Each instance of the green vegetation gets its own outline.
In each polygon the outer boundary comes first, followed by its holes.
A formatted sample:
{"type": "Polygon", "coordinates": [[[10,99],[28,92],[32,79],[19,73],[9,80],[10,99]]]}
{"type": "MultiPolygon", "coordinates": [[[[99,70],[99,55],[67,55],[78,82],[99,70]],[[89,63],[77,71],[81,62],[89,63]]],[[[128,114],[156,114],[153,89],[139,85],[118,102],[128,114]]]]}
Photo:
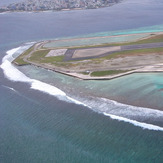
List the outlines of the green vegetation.
{"type": "Polygon", "coordinates": [[[32,53],[32,54],[28,59],[28,60],[33,61],[41,62],[39,61],[42,60],[42,58],[46,58],[45,57],[48,53],[50,50],[38,50],[40,51],[36,51],[32,53]]]}
{"type": "Polygon", "coordinates": [[[105,59],[112,59],[113,58],[126,56],[131,55],[132,56],[133,55],[144,54],[159,53],[163,52],[163,48],[162,47],[160,48],[155,48],[147,49],[143,49],[129,50],[124,51],[120,52],[116,52],[107,56],[100,58],[104,60],[105,59]]]}
{"type": "Polygon", "coordinates": [[[51,50],[38,50],[40,51],[35,51],[28,60],[34,62],[32,61],[39,63],[49,63],[53,64],[55,62],[62,62],[64,58],[64,56],[59,56],[45,57],[49,52],[51,50]]]}
{"type": "Polygon", "coordinates": [[[17,58],[11,63],[15,63],[15,64],[20,66],[27,65],[30,63],[26,62],[21,58],[17,58]]]}
{"type": "Polygon", "coordinates": [[[24,52],[18,57],[13,61],[13,63],[17,63],[16,64],[21,66],[22,65],[26,65],[30,63],[24,61],[24,57],[28,55],[28,54],[34,50],[34,47],[33,46],[24,52]]]}
{"type": "MultiPolygon", "coordinates": [[[[156,48],[144,49],[128,50],[119,52],[115,52],[106,56],[98,58],[88,59],[86,60],[92,62],[99,64],[103,62],[104,60],[108,60],[120,57],[130,56],[135,55],[139,55],[143,54],[143,55],[147,54],[151,54],[155,53],[159,54],[163,54],[163,47],[159,47],[161,48],[156,48]]],[[[73,60],[70,62],[81,61],[82,61],[82,59],[78,60],[73,61],[73,60]]]]}
{"type": "MultiPolygon", "coordinates": [[[[46,57],[46,55],[51,51],[49,50],[53,50],[52,48],[46,49],[41,47],[40,44],[36,44],[27,50],[21,55],[13,61],[15,63],[19,65],[25,65],[31,63],[43,64],[60,68],[62,68],[67,72],[73,69],[74,70],[81,70],[84,72],[79,72],[84,75],[88,75],[96,77],[100,77],[105,76],[114,75],[127,72],[132,70],[114,70],[100,71],[88,72],[84,70],[87,69],[98,70],[102,70],[100,66],[104,63],[109,62],[109,63],[111,62],[106,60],[117,58],[122,58],[128,56],[132,56],[136,55],[136,56],[140,55],[157,54],[163,54],[163,47],[161,48],[152,48],[144,49],[128,50],[119,52],[115,52],[104,57],[95,58],[91,59],[88,59],[84,61],[82,59],[78,60],[76,60],[64,61],[64,55],[60,56],[54,56],[46,57]],[[27,62],[24,61],[28,60],[27,61],[27,62]]],[[[75,49],[86,48],[100,47],[109,46],[128,45],[137,44],[141,44],[159,42],[163,42],[163,34],[161,35],[154,35],[150,38],[143,39],[138,41],[125,43],[109,44],[92,45],[86,46],[75,47],[75,49]]],[[[74,47],[70,47],[72,48],[67,48],[70,49],[74,49],[74,47]]],[[[113,62],[110,64],[114,65],[114,59],[113,62]]],[[[115,69],[110,67],[109,67],[109,69],[115,69]]]]}
{"type": "MultiPolygon", "coordinates": [[[[40,50],[33,52],[30,57],[26,59],[32,62],[43,63],[63,62],[64,56],[59,56],[49,57],[45,57],[49,52],[51,50],[40,50]]],[[[13,61],[13,63],[14,63],[20,66],[22,65],[26,65],[30,63],[24,61],[25,56],[26,56],[34,50],[34,47],[31,47],[13,61]]]]}
{"type": "MultiPolygon", "coordinates": [[[[107,71],[95,71],[91,73],[91,76],[94,76],[94,77],[102,77],[102,76],[107,76],[107,75],[115,75],[115,74],[125,73],[125,72],[128,72],[129,70],[107,70],[107,71]]],[[[131,70],[130,71],[131,71],[131,70]]]]}
{"type": "Polygon", "coordinates": [[[50,58],[49,56],[49,60],[52,60],[56,62],[63,62],[64,56],[64,55],[60,56],[55,56],[50,58]]]}
{"type": "Polygon", "coordinates": [[[47,57],[41,58],[40,63],[49,63],[54,64],[56,62],[60,63],[61,62],[62,64],[64,57],[65,56],[55,56],[51,57],[47,57]]]}

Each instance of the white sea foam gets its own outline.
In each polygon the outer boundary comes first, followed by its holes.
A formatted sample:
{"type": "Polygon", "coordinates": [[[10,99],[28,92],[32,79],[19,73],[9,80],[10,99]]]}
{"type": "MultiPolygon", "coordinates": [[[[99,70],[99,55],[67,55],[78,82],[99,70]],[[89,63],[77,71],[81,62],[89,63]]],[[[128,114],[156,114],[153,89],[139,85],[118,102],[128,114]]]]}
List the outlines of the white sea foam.
{"type": "MultiPolygon", "coordinates": [[[[22,47],[14,48],[14,49],[7,51],[7,55],[3,58],[2,63],[0,66],[3,70],[6,77],[11,80],[17,82],[25,82],[30,84],[32,89],[38,90],[48,94],[51,95],[58,97],[60,99],[64,100],[68,102],[72,102],[77,104],[87,106],[81,102],[74,99],[66,95],[66,93],[55,87],[49,84],[33,79],[32,79],[28,77],[17,69],[12,63],[11,65],[11,61],[14,59],[13,54],[19,51],[21,51],[21,49],[26,49],[26,47],[24,46],[22,47]]],[[[27,48],[29,46],[28,44],[27,48]]]]}
{"type": "Polygon", "coordinates": [[[43,82],[41,82],[37,80],[32,80],[31,88],[37,90],[41,90],[39,91],[45,92],[51,95],[55,96],[59,95],[60,96],[66,96],[66,94],[64,92],[57,88],[49,84],[47,84],[43,82]]]}
{"type": "Polygon", "coordinates": [[[13,81],[26,82],[31,82],[31,79],[26,76],[12,65],[8,60],[7,60],[3,61],[3,63],[1,65],[2,70],[3,69],[5,76],[9,79],[13,81]]]}
{"type": "Polygon", "coordinates": [[[2,62],[9,61],[7,60],[13,59],[13,54],[22,48],[20,47],[12,49],[8,51],[7,50],[7,55],[3,57],[2,62]]]}
{"type": "Polygon", "coordinates": [[[70,97],[67,97],[67,99],[75,103],[76,104],[86,106],[84,107],[88,107],[91,108],[89,106],[81,102],[70,97]]]}
{"type": "Polygon", "coordinates": [[[17,91],[14,89],[14,88],[3,85],[1,86],[5,88],[6,88],[15,92],[17,91]]]}
{"type": "Polygon", "coordinates": [[[29,45],[37,43],[34,41],[32,42],[27,42],[26,45],[29,45]]]}
{"type": "MultiPolygon", "coordinates": [[[[16,82],[16,81],[29,83],[32,89],[38,90],[54,96],[58,97],[58,98],[66,101],[75,103],[77,104],[86,106],[93,109],[93,108],[88,102],[88,105],[85,104],[85,102],[83,103],[70,97],[66,95],[66,93],[55,87],[49,84],[33,79],[31,79],[21,72],[15,67],[11,63],[11,61],[14,59],[12,55],[20,50],[26,48],[24,47],[19,47],[8,51],[6,56],[3,58],[2,63],[0,66],[3,70],[6,77],[11,80],[16,82]]],[[[136,126],[138,126],[144,129],[154,130],[159,131],[163,131],[163,128],[158,126],[141,122],[139,122],[135,120],[130,120],[132,119],[122,117],[118,115],[114,115],[107,112],[104,111],[106,110],[102,110],[101,114],[102,113],[106,116],[108,116],[113,119],[130,123],[136,126]]],[[[111,103],[115,105],[123,105],[110,100],[111,103]]],[[[107,99],[102,99],[105,100],[107,99]]]]}
{"type": "Polygon", "coordinates": [[[36,80],[32,79],[34,80],[31,79],[32,83],[31,84],[31,88],[37,90],[38,90],[53,96],[57,96],[60,100],[63,100],[68,102],[72,102],[79,105],[83,105],[86,106],[85,104],[68,96],[67,97],[66,93],[55,87],[49,84],[36,80]]]}
{"type": "Polygon", "coordinates": [[[163,127],[157,126],[152,124],[142,123],[144,122],[139,122],[135,120],[133,120],[126,118],[110,114],[106,113],[102,113],[106,116],[109,116],[110,118],[118,120],[118,121],[122,121],[130,123],[134,125],[135,126],[142,127],[140,128],[151,130],[159,131],[163,131],[163,127]]]}
{"type": "MultiPolygon", "coordinates": [[[[145,115],[143,116],[148,116],[148,118],[152,117],[151,118],[155,116],[155,117],[159,118],[159,117],[163,118],[163,111],[154,109],[147,108],[134,106],[130,105],[123,104],[112,100],[109,100],[110,105],[114,106],[112,107],[117,107],[122,109],[117,112],[120,112],[121,115],[127,113],[127,115],[131,116],[130,117],[135,115],[143,117],[141,116],[145,115]]],[[[108,100],[109,99],[101,98],[101,100],[107,102],[108,100]]]]}

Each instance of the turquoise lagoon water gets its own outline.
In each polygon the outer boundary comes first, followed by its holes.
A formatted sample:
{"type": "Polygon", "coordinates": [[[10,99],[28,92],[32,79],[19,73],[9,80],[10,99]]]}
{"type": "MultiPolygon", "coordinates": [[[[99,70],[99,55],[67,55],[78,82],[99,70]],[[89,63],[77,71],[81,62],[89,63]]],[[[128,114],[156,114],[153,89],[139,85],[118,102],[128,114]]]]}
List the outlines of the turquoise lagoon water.
{"type": "Polygon", "coordinates": [[[118,30],[114,31],[102,32],[92,34],[88,34],[87,37],[90,36],[90,37],[95,36],[93,37],[100,36],[110,36],[114,35],[112,36],[120,35],[135,34],[141,34],[150,33],[154,32],[152,33],[159,32],[163,32],[163,24],[158,24],[160,25],[156,25],[143,27],[136,28],[124,30],[118,30]]]}
{"type": "Polygon", "coordinates": [[[83,103],[88,106],[95,111],[102,113],[108,113],[120,116],[122,116],[141,121],[147,121],[151,119],[153,122],[158,124],[162,126],[163,124],[159,124],[162,120],[162,114],[158,112],[158,114],[153,112],[149,109],[145,109],[141,111],[141,108],[135,107],[133,106],[138,106],[146,108],[153,108],[162,110],[163,104],[162,100],[163,94],[162,90],[163,88],[163,73],[155,73],[135,74],[129,75],[121,78],[110,80],[89,81],[85,81],[74,78],[43,69],[32,66],[18,68],[31,78],[35,78],[44,82],[49,83],[54,86],[62,90],[69,96],[83,103]],[[130,104],[128,105],[119,104],[111,100],[119,101],[121,103],[130,104]],[[148,115],[149,111],[152,113],[148,115]],[[152,115],[156,114],[157,116],[152,115]]]}
{"type": "Polygon", "coordinates": [[[1,132],[0,137],[1,149],[1,161],[4,162],[33,162],[91,162],[141,162],[162,162],[163,142],[163,126],[163,113],[159,111],[147,108],[137,107],[121,104],[110,100],[110,98],[126,99],[131,102],[138,101],[143,101],[145,105],[151,105],[155,100],[159,100],[155,103],[159,108],[158,102],[162,107],[162,73],[148,74],[137,74],[131,75],[121,78],[108,81],[84,81],[66,76],[33,66],[18,67],[25,74],[22,74],[4,60],[1,67],[8,70],[6,73],[11,80],[20,81],[21,83],[12,83],[8,82],[0,87],[1,92],[0,97],[1,107],[0,114],[3,115],[0,120],[1,132]],[[147,96],[147,102],[143,100],[147,96]],[[22,83],[23,82],[29,83],[27,85],[22,83]]]}
{"type": "Polygon", "coordinates": [[[162,136],[163,126],[163,116],[162,110],[163,104],[162,100],[163,94],[163,73],[156,73],[134,74],[112,80],[94,81],[84,81],[47,70],[33,66],[14,67],[7,62],[13,60],[12,56],[15,57],[34,43],[29,43],[18,48],[8,51],[8,55],[3,60],[2,68],[10,80],[18,81],[28,83],[28,86],[21,86],[17,83],[14,87],[2,85],[1,89],[7,93],[8,99],[1,98],[1,102],[10,101],[2,106],[7,109],[1,112],[4,118],[1,118],[3,131],[1,135],[1,146],[6,153],[2,153],[6,157],[0,159],[6,163],[13,157],[15,161],[21,162],[23,158],[26,158],[26,163],[37,158],[36,162],[118,162],[149,162],[162,162],[163,142],[162,136]],[[4,126],[8,124],[14,124],[11,126],[17,126],[6,131],[4,126]],[[20,158],[14,158],[12,154],[20,156],[16,151],[23,151],[20,158]],[[16,94],[16,101],[19,101],[19,107],[14,104],[16,94]],[[17,136],[15,137],[15,131],[17,136]],[[35,153],[36,149],[38,153],[35,153]]]}
{"type": "Polygon", "coordinates": [[[149,33],[156,32],[163,32],[163,25],[159,25],[159,26],[146,27],[135,29],[129,30],[115,31],[109,32],[95,33],[83,36],[73,37],[69,38],[69,39],[73,38],[73,40],[70,40],[58,39],[54,42],[51,42],[44,45],[44,47],[48,47],[46,48],[53,47],[62,47],[73,46],[77,46],[92,45],[109,43],[126,42],[133,41],[149,36],[149,33]],[[129,34],[140,34],[138,35],[132,35],[126,36],[129,34]],[[105,37],[107,36],[116,36],[118,37],[105,37]],[[118,36],[116,35],[121,35],[120,37],[118,36]],[[88,39],[83,39],[86,38],[88,39]],[[90,37],[92,38],[89,38],[90,37]]]}
{"type": "Polygon", "coordinates": [[[43,46],[47,48],[56,47],[61,47],[76,46],[93,45],[109,43],[114,43],[121,42],[119,43],[123,42],[134,41],[142,38],[145,37],[149,36],[149,34],[142,34],[140,35],[124,36],[108,38],[106,37],[102,37],[88,38],[86,39],[82,38],[70,40],[56,40],[58,41],[48,43],[43,46]]]}

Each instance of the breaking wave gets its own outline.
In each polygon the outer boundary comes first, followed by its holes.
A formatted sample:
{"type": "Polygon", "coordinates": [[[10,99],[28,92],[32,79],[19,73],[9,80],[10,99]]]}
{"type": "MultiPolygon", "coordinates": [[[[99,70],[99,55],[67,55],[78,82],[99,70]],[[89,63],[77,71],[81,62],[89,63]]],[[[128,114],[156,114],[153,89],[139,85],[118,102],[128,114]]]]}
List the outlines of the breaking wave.
{"type": "Polygon", "coordinates": [[[127,122],[134,125],[134,126],[138,126],[144,129],[153,130],[159,131],[163,131],[163,127],[160,127],[152,124],[148,124],[143,122],[139,122],[135,120],[133,120],[126,118],[110,114],[106,113],[103,114],[107,116],[108,116],[113,119],[115,119],[119,121],[122,121],[127,122]]]}
{"type": "Polygon", "coordinates": [[[3,85],[1,86],[12,91],[16,92],[16,90],[14,88],[6,86],[7,85],[3,85]]]}
{"type": "MultiPolygon", "coordinates": [[[[23,51],[27,49],[31,46],[33,45],[33,43],[29,43],[24,46],[23,46],[7,51],[7,55],[3,57],[2,63],[0,66],[3,70],[6,77],[10,80],[17,82],[24,82],[30,84],[30,88],[35,90],[39,90],[40,91],[54,96],[61,100],[68,102],[76,103],[76,104],[85,106],[90,108],[96,111],[98,111],[93,108],[97,107],[101,107],[100,112],[106,116],[109,116],[110,118],[129,123],[135,125],[133,126],[138,126],[144,129],[159,131],[163,131],[163,127],[162,127],[155,125],[146,123],[131,119],[132,116],[134,116],[134,112],[132,111],[139,112],[139,110],[142,114],[142,111],[146,110],[150,114],[156,114],[156,112],[158,112],[162,114],[163,117],[163,113],[160,111],[149,109],[145,109],[138,107],[134,107],[136,108],[135,111],[133,106],[121,104],[114,101],[102,98],[101,97],[100,102],[102,99],[104,105],[98,105],[98,101],[99,99],[91,104],[92,99],[88,101],[82,100],[83,102],[80,102],[81,100],[77,100],[73,98],[66,95],[66,93],[59,89],[49,84],[42,82],[38,80],[32,79],[28,77],[20,71],[11,63],[14,59],[15,57],[13,56],[17,56],[20,55],[23,51]],[[124,108],[125,108],[129,109],[123,113],[124,108]],[[105,107],[106,101],[110,103],[106,105],[105,107]],[[108,110],[108,106],[110,106],[111,110],[108,110]],[[130,116],[126,117],[127,112],[130,116]],[[121,109],[117,111],[117,107],[122,109],[121,109]],[[117,115],[117,113],[118,112],[121,114],[117,115]],[[97,106],[93,105],[96,103],[97,106]],[[132,110],[131,111],[131,106],[132,108],[132,110]]],[[[14,90],[14,88],[11,89],[14,90]]]]}
{"type": "Polygon", "coordinates": [[[3,58],[2,62],[1,67],[3,70],[6,77],[11,80],[17,82],[24,82],[29,83],[31,87],[29,88],[33,89],[38,90],[43,92],[57,97],[61,100],[64,100],[68,102],[72,102],[78,104],[86,106],[86,105],[66,95],[66,93],[55,87],[49,84],[39,81],[40,80],[31,79],[24,74],[20,71],[11,63],[14,59],[13,55],[19,54],[23,52],[25,50],[29,48],[33,43],[27,45],[26,46],[15,48],[11,50],[7,51],[7,55],[3,58]]]}

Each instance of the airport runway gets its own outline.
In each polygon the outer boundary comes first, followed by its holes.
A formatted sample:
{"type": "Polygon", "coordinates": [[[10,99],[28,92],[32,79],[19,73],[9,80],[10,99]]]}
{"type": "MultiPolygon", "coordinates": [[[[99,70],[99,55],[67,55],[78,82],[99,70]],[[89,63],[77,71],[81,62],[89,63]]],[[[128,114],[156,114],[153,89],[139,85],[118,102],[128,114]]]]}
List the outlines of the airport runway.
{"type": "MultiPolygon", "coordinates": [[[[158,48],[163,47],[163,42],[158,42],[160,43],[153,43],[141,44],[129,45],[125,45],[120,47],[120,50],[117,50],[101,54],[102,55],[94,56],[92,53],[92,56],[86,57],[73,58],[73,54],[74,54],[76,50],[80,50],[79,48],[77,49],[73,48],[75,49],[69,49],[66,51],[64,61],[77,60],[91,59],[96,58],[102,57],[112,54],[116,52],[120,52],[128,50],[146,49],[154,48],[158,48]]],[[[95,47],[98,48],[103,48],[101,47],[95,47]]],[[[90,48],[84,48],[87,49],[92,49],[90,48]]],[[[104,46],[105,48],[107,47],[105,46],[104,46]]],[[[83,50],[83,48],[80,49],[83,50]]],[[[112,46],[107,46],[110,47],[112,46]]],[[[93,46],[92,48],[94,48],[93,46]]]]}

